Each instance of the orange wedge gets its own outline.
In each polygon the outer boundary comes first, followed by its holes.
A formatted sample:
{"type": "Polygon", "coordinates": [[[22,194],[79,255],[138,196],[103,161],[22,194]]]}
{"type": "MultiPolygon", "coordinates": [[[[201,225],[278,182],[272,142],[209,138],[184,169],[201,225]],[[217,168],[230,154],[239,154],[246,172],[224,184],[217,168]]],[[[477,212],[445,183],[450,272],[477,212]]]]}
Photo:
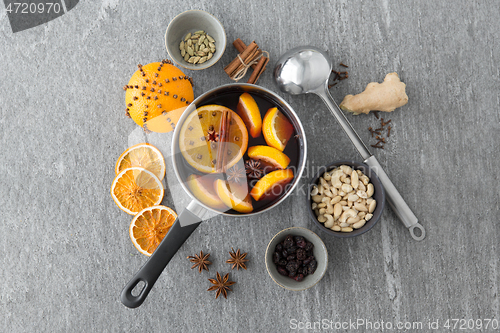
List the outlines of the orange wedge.
{"type": "Polygon", "coordinates": [[[257,138],[261,135],[262,127],[262,118],[257,104],[253,97],[248,93],[244,93],[239,97],[239,101],[237,107],[237,113],[239,114],[253,138],[257,138]]]}
{"type": "Polygon", "coordinates": [[[216,177],[209,175],[199,176],[201,175],[191,174],[187,179],[187,184],[193,195],[199,200],[203,203],[213,208],[218,209],[222,209],[226,208],[226,206],[219,197],[216,192],[214,188],[214,184],[216,177]]]}
{"type": "Polygon", "coordinates": [[[145,208],[157,205],[162,201],[164,194],[164,190],[161,182],[152,172],[140,167],[131,167],[120,172],[115,178],[111,187],[111,194],[115,202],[120,209],[129,214],[134,215],[145,208]]]}
{"type": "Polygon", "coordinates": [[[177,218],[177,214],[170,208],[163,206],[154,206],[143,209],[135,216],[132,221],[129,228],[129,235],[135,247],[143,254],[150,256],[156,249],[170,229],[177,218]]]}
{"type": "Polygon", "coordinates": [[[142,167],[150,171],[156,175],[160,181],[164,178],[165,172],[165,163],[162,153],[155,147],[147,143],[141,143],[130,147],[124,151],[118,159],[115,166],[115,173],[118,174],[124,169],[132,167],[142,167]]]}
{"type": "Polygon", "coordinates": [[[221,179],[215,180],[215,187],[217,194],[222,201],[226,206],[235,210],[241,213],[249,213],[253,211],[253,208],[250,196],[248,193],[247,188],[230,184],[230,183],[221,179]]]}
{"type": "Polygon", "coordinates": [[[247,153],[249,157],[258,160],[262,160],[270,164],[274,167],[280,169],[284,169],[288,166],[290,162],[290,158],[285,154],[281,151],[273,147],[265,146],[255,146],[248,148],[247,153]]]}
{"type": "Polygon", "coordinates": [[[193,167],[197,170],[206,173],[212,173],[216,172],[216,167],[218,148],[220,141],[220,130],[223,112],[227,112],[231,114],[231,119],[227,144],[226,159],[226,168],[230,168],[240,160],[246,151],[248,144],[248,131],[243,121],[237,113],[223,106],[217,105],[206,105],[199,108],[191,113],[186,119],[181,129],[179,139],[179,147],[185,160],[193,167]]]}
{"type": "Polygon", "coordinates": [[[262,130],[266,143],[270,146],[283,151],[292,135],[294,130],[292,125],[288,119],[275,107],[269,109],[264,117],[263,122],[262,130]]]}
{"type": "Polygon", "coordinates": [[[267,197],[276,197],[282,194],[285,190],[288,183],[293,180],[294,176],[292,169],[286,169],[284,170],[277,170],[270,173],[261,178],[255,185],[251,190],[250,195],[257,201],[258,201],[267,197]]]}

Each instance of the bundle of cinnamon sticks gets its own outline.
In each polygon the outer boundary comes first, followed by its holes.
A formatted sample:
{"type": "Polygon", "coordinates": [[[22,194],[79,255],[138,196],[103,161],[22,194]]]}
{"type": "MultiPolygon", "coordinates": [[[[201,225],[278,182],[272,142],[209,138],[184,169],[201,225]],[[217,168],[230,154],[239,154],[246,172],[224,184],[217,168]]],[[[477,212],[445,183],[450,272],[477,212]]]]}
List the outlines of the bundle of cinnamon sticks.
{"type": "Polygon", "coordinates": [[[231,79],[238,81],[240,79],[244,76],[248,68],[251,67],[253,71],[247,83],[255,84],[264,70],[266,69],[266,66],[269,61],[269,57],[265,55],[268,52],[263,52],[254,41],[247,46],[239,37],[233,43],[233,45],[240,54],[228,65],[224,69],[231,79]]]}

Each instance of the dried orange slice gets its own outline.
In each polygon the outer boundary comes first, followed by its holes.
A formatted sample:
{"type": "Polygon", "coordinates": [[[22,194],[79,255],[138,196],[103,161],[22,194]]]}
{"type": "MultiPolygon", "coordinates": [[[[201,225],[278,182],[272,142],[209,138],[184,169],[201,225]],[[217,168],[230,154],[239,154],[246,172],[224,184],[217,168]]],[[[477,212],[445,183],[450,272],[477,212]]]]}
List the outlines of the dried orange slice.
{"type": "Polygon", "coordinates": [[[117,206],[128,214],[135,215],[145,208],[157,205],[162,201],[164,194],[164,190],[161,182],[152,172],[140,167],[131,167],[120,172],[115,178],[111,187],[111,194],[117,206]]]}
{"type": "Polygon", "coordinates": [[[187,184],[193,195],[199,200],[203,203],[213,208],[218,209],[223,209],[227,207],[221,200],[215,191],[214,184],[216,177],[209,175],[199,176],[201,175],[191,174],[187,179],[187,184]]]}
{"type": "Polygon", "coordinates": [[[275,107],[269,109],[264,117],[262,130],[266,143],[270,146],[278,149],[282,152],[285,148],[287,143],[291,137],[294,130],[292,125],[288,119],[275,107]]]}
{"type": "Polygon", "coordinates": [[[132,167],[141,167],[154,173],[160,181],[164,178],[165,172],[165,163],[162,153],[155,147],[147,143],[141,143],[130,147],[124,151],[118,159],[115,166],[115,173],[118,174],[124,169],[132,167]]]}
{"type": "Polygon", "coordinates": [[[265,146],[255,146],[248,148],[247,154],[251,158],[258,160],[262,160],[270,164],[274,167],[280,169],[285,169],[290,162],[290,158],[285,154],[281,151],[273,147],[265,146]]]}
{"type": "Polygon", "coordinates": [[[244,123],[237,113],[223,106],[217,105],[207,105],[198,108],[187,117],[180,131],[179,143],[179,147],[184,157],[189,164],[197,170],[206,173],[212,173],[216,172],[216,166],[218,149],[220,142],[220,131],[223,113],[226,112],[230,113],[231,119],[227,144],[226,159],[226,168],[230,168],[240,160],[246,151],[248,144],[248,132],[244,123]]]}
{"type": "Polygon", "coordinates": [[[277,170],[270,173],[261,178],[254,186],[249,194],[257,201],[258,201],[267,197],[276,197],[282,194],[285,190],[288,183],[293,180],[294,176],[292,169],[287,169],[283,170],[277,170]]]}
{"type": "Polygon", "coordinates": [[[250,196],[246,187],[239,186],[228,182],[221,179],[215,180],[215,187],[217,194],[222,201],[226,206],[235,210],[242,213],[249,213],[253,211],[253,207],[250,196]]]}
{"type": "Polygon", "coordinates": [[[244,123],[245,123],[250,134],[253,138],[257,138],[261,135],[262,127],[262,119],[259,108],[256,102],[252,96],[248,93],[244,93],[239,97],[239,101],[237,107],[237,112],[241,117],[244,123]]]}
{"type": "Polygon", "coordinates": [[[143,209],[135,216],[132,221],[129,228],[129,235],[135,247],[143,254],[150,256],[156,249],[170,229],[177,218],[177,214],[171,209],[165,206],[154,206],[143,209]]]}

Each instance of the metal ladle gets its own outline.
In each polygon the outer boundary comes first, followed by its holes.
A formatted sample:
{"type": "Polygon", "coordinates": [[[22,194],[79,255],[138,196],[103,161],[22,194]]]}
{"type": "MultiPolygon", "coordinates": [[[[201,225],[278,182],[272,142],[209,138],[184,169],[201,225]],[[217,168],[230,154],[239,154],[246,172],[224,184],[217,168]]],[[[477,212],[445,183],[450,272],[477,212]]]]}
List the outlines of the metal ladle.
{"type": "Polygon", "coordinates": [[[417,218],[406,203],[377,160],[369,151],[331,96],[328,90],[328,83],[330,75],[332,71],[332,63],[326,53],[316,47],[308,46],[303,46],[292,49],[284,54],[278,61],[274,71],[274,77],[279,89],[292,95],[313,93],[321,97],[329,109],[348,136],[356,148],[363,158],[365,163],[375,172],[380,179],[386,191],[388,202],[405,227],[409,229],[411,236],[416,240],[423,240],[425,237],[425,229],[418,222],[417,218]],[[420,234],[418,237],[413,230],[420,229],[420,234]]]}

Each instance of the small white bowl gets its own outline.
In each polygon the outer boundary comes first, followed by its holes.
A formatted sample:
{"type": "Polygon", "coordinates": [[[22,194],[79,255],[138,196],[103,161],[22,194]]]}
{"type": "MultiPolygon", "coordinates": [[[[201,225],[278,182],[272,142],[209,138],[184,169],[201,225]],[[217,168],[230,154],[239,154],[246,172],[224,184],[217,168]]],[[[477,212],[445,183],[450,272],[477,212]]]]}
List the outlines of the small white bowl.
{"type": "Polygon", "coordinates": [[[188,10],[178,15],[172,19],[167,28],[165,35],[165,46],[170,57],[175,63],[184,68],[192,70],[198,70],[205,69],[213,65],[220,59],[226,48],[226,36],[224,28],[218,19],[209,13],[201,10],[188,10]],[[185,61],[181,55],[179,47],[180,43],[188,33],[193,33],[199,30],[203,30],[215,40],[216,51],[211,59],[202,64],[191,64],[185,61]]]}
{"type": "Polygon", "coordinates": [[[300,227],[292,227],[283,230],[276,234],[270,241],[266,250],[265,261],[267,270],[273,281],[283,288],[294,291],[299,291],[308,289],[317,284],[322,278],[326,272],[328,261],[328,253],[325,245],[319,236],[310,230],[300,227]],[[276,266],[273,262],[272,258],[276,245],[283,241],[287,235],[298,236],[302,236],[314,245],[313,253],[318,265],[316,270],[312,275],[308,275],[300,282],[278,273],[276,266]]]}

